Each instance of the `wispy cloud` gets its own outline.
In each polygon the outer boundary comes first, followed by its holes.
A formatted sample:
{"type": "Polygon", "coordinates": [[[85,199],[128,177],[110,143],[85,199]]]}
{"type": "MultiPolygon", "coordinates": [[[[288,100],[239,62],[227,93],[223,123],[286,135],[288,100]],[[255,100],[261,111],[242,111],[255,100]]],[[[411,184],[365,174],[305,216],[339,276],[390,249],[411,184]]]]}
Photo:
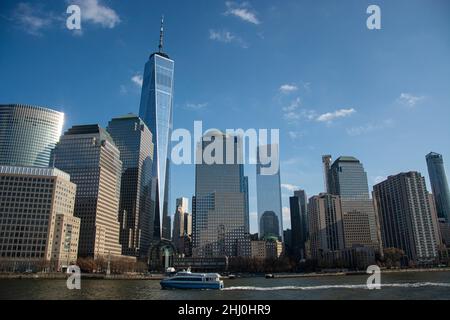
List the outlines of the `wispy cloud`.
{"type": "Polygon", "coordinates": [[[256,13],[252,10],[247,2],[244,2],[240,4],[235,2],[228,1],[225,3],[227,8],[225,15],[231,15],[236,17],[242,20],[243,21],[258,25],[262,22],[257,18],[256,13]]]}
{"type": "Polygon", "coordinates": [[[41,7],[36,5],[32,5],[28,3],[19,3],[14,10],[12,14],[12,20],[22,29],[29,34],[37,36],[41,36],[44,29],[48,28],[52,25],[54,18],[51,13],[46,13],[41,7]]]}
{"type": "Polygon", "coordinates": [[[374,184],[377,184],[382,182],[388,178],[384,176],[377,176],[373,178],[374,184]]]}
{"type": "Polygon", "coordinates": [[[408,107],[415,107],[418,103],[422,102],[425,98],[424,96],[416,96],[410,93],[401,93],[400,97],[396,100],[400,103],[408,107]]]}
{"type": "Polygon", "coordinates": [[[298,87],[296,85],[290,84],[282,84],[284,85],[280,86],[279,91],[284,94],[288,94],[294,92],[298,90],[298,87]]]}
{"type": "Polygon", "coordinates": [[[289,137],[293,140],[296,140],[302,137],[303,137],[303,133],[296,131],[289,131],[288,133],[289,137]]]}
{"type": "Polygon", "coordinates": [[[81,15],[82,21],[89,22],[94,24],[98,24],[105,28],[113,28],[121,22],[120,18],[116,11],[106,5],[102,4],[100,0],[71,0],[71,3],[74,4],[79,5],[81,10],[81,15]]]}
{"type": "Polygon", "coordinates": [[[202,110],[208,107],[208,103],[204,102],[206,103],[186,103],[185,108],[189,110],[196,111],[202,110]]]}
{"type": "Polygon", "coordinates": [[[333,112],[330,112],[319,115],[316,119],[316,121],[321,122],[325,122],[330,123],[339,118],[349,117],[350,116],[356,112],[356,110],[352,108],[348,108],[350,109],[340,109],[333,112]]]}
{"type": "Polygon", "coordinates": [[[131,80],[132,82],[139,87],[142,87],[143,85],[143,76],[141,74],[137,74],[135,75],[131,78],[131,80]]]}
{"type": "Polygon", "coordinates": [[[293,192],[299,189],[300,187],[295,185],[289,184],[281,184],[281,187],[289,191],[293,192]]]}
{"type": "Polygon", "coordinates": [[[244,48],[248,48],[248,45],[241,37],[237,36],[226,30],[218,30],[210,29],[209,32],[209,39],[213,41],[216,41],[224,43],[235,43],[239,45],[244,48]]]}
{"type": "Polygon", "coordinates": [[[370,133],[370,132],[382,130],[384,129],[393,127],[394,123],[395,122],[391,119],[387,119],[379,123],[370,123],[360,126],[352,127],[347,129],[347,134],[351,136],[357,136],[370,133]]]}
{"type": "Polygon", "coordinates": [[[281,109],[285,112],[291,112],[295,111],[299,108],[301,107],[301,100],[298,96],[295,100],[291,101],[291,103],[281,109]]]}

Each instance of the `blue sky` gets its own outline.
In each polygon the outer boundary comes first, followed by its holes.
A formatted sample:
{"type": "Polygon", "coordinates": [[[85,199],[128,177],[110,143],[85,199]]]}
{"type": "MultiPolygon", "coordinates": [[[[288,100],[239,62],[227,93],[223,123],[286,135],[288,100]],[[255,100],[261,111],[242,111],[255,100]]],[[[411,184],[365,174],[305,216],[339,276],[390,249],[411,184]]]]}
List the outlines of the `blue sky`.
{"type": "MultiPolygon", "coordinates": [[[[0,5],[0,103],[22,103],[47,106],[66,113],[66,129],[74,124],[99,123],[104,126],[112,117],[131,112],[138,113],[140,96],[139,80],[149,54],[157,49],[160,15],[165,14],[166,28],[165,50],[176,62],[174,128],[192,129],[194,120],[202,120],[204,128],[279,128],[281,139],[281,163],[283,207],[289,207],[288,197],[294,187],[304,188],[310,196],[323,191],[321,154],[354,155],[362,161],[368,174],[370,186],[383,177],[412,169],[422,172],[428,179],[424,155],[432,150],[444,154],[448,173],[450,160],[450,2],[445,0],[350,1],[300,1],[296,0],[233,2],[219,0],[163,1],[78,0],[24,1],[1,0],[0,5]],[[82,33],[65,29],[66,9],[69,4],[80,4],[82,11],[82,33]],[[366,26],[366,9],[372,3],[381,7],[382,30],[368,30],[366,26]]],[[[177,166],[172,169],[172,212],[176,196],[192,197],[194,190],[194,166],[177,166]]],[[[245,171],[250,177],[250,204],[252,231],[256,231],[255,217],[256,207],[255,167],[247,166],[245,171]]],[[[289,227],[289,219],[285,219],[285,227],[289,227]]]]}

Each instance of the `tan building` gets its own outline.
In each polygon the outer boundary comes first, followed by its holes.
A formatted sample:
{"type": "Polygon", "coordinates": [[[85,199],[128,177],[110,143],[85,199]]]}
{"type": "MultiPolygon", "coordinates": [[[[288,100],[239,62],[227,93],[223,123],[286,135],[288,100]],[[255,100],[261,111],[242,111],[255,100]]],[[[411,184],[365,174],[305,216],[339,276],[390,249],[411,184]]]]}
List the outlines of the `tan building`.
{"type": "Polygon", "coordinates": [[[259,259],[274,259],[278,258],[282,256],[284,247],[282,242],[278,240],[274,239],[270,239],[266,240],[251,241],[251,257],[259,259]]]}
{"type": "Polygon", "coordinates": [[[78,249],[78,242],[80,223],[80,219],[73,216],[76,190],[76,185],[70,182],[70,176],[66,173],[57,169],[51,168],[0,166],[0,269],[6,269],[10,271],[20,271],[45,269],[58,270],[76,261],[78,249]]]}

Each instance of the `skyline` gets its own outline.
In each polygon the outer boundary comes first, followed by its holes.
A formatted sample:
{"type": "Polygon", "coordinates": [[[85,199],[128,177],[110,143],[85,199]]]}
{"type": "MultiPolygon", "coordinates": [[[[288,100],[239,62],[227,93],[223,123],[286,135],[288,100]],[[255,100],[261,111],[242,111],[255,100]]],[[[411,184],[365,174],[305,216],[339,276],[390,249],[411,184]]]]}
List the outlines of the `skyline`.
{"type": "MultiPolygon", "coordinates": [[[[426,178],[427,188],[431,190],[424,156],[431,151],[443,154],[445,167],[448,173],[450,157],[448,136],[450,131],[445,122],[449,114],[450,64],[446,58],[450,53],[450,23],[443,13],[450,4],[436,0],[435,6],[425,7],[425,1],[387,3],[377,0],[383,12],[383,28],[379,31],[369,31],[365,26],[367,2],[363,1],[340,5],[328,1],[314,6],[289,2],[273,6],[264,1],[245,6],[218,1],[202,3],[206,12],[199,12],[187,4],[172,2],[159,6],[138,1],[132,9],[117,1],[94,1],[99,6],[110,9],[105,29],[101,22],[83,21],[83,35],[75,35],[49,22],[31,35],[8,18],[23,12],[35,17],[46,16],[35,2],[26,9],[14,1],[4,1],[0,20],[2,45],[9,48],[0,55],[0,67],[7,76],[0,78],[0,97],[3,103],[22,103],[45,106],[66,113],[64,131],[74,125],[98,123],[104,127],[113,118],[129,112],[138,113],[140,95],[139,78],[149,54],[157,50],[160,13],[165,13],[166,34],[165,47],[177,63],[174,112],[174,128],[192,128],[194,120],[203,120],[206,128],[280,128],[282,203],[285,219],[288,214],[289,200],[295,186],[305,190],[309,197],[324,191],[320,157],[324,154],[349,155],[359,158],[368,173],[370,191],[378,178],[412,170],[421,172],[426,178]],[[150,7],[150,18],[132,14],[133,10],[140,11],[150,7]],[[395,22],[395,15],[402,15],[402,26],[395,22]],[[277,61],[273,66],[259,67],[267,61],[277,61]],[[329,19],[336,20],[337,32],[329,23],[329,19]],[[297,22],[290,18],[296,13],[301,15],[297,22]],[[236,12],[253,13],[239,17],[236,12]],[[185,26],[186,21],[195,21],[194,25],[185,26]],[[300,44],[293,44],[295,37],[300,38],[300,44]],[[424,130],[415,130],[422,123],[424,130]],[[283,53],[272,49],[282,47],[283,53]],[[263,107],[265,113],[255,113],[263,107]],[[264,80],[254,84],[255,78],[264,80]],[[416,60],[424,63],[417,67],[416,60]]],[[[172,183],[171,199],[194,195],[194,166],[172,166],[172,177],[189,183],[172,183]]],[[[249,176],[251,231],[257,230],[255,166],[246,166],[245,174],[249,176]]],[[[67,3],[40,5],[52,12],[64,12],[67,3]]],[[[172,217],[176,206],[171,200],[169,213],[172,217]]]]}

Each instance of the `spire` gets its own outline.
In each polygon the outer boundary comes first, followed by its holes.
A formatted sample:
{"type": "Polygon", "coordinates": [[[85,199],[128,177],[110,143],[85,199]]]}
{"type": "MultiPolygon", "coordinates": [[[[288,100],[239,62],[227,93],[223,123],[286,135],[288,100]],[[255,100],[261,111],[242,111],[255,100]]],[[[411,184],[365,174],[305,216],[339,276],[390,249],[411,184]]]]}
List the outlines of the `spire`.
{"type": "Polygon", "coordinates": [[[161,53],[163,52],[163,48],[164,32],[164,16],[162,16],[161,19],[160,37],[159,46],[159,53],[161,53]]]}

